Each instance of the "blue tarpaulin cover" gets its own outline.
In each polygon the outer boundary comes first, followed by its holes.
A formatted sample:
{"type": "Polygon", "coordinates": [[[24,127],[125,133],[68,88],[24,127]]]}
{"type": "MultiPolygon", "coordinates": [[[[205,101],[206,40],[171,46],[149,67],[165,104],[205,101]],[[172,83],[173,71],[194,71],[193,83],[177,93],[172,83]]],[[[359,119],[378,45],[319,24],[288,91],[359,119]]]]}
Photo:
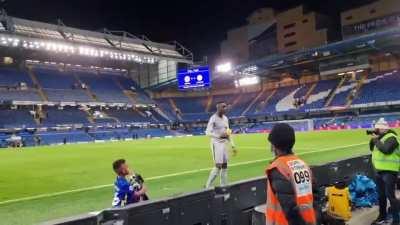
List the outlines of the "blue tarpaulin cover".
{"type": "Polygon", "coordinates": [[[378,202],[378,198],[377,189],[376,185],[374,181],[368,177],[363,175],[357,175],[352,181],[349,186],[349,190],[351,197],[351,199],[353,206],[358,207],[372,207],[372,206],[377,204],[378,202]]]}

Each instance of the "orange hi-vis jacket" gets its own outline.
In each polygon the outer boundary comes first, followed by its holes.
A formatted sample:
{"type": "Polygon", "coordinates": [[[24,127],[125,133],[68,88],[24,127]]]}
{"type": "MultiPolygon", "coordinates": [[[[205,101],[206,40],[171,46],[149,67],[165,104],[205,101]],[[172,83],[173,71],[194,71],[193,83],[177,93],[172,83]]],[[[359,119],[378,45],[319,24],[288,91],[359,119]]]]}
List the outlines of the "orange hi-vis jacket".
{"type": "MultiPolygon", "coordinates": [[[[307,225],[317,225],[315,211],[313,207],[312,180],[311,170],[306,163],[295,155],[287,155],[276,158],[267,169],[267,175],[270,170],[276,169],[291,182],[295,191],[295,197],[299,213],[307,225]]],[[[266,214],[266,225],[290,225],[287,219],[276,195],[272,189],[271,181],[268,178],[266,214]]]]}

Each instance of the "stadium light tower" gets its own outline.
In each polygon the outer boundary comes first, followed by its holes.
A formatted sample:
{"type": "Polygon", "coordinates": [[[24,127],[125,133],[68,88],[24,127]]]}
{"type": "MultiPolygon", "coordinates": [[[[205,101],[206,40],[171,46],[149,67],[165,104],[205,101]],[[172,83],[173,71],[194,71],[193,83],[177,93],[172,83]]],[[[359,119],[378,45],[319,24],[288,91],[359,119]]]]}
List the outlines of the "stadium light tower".
{"type": "Polygon", "coordinates": [[[236,87],[248,86],[255,85],[260,83],[260,77],[256,76],[248,76],[246,77],[245,77],[235,80],[235,82],[234,82],[236,87]]]}
{"type": "Polygon", "coordinates": [[[230,62],[226,62],[221,64],[220,64],[216,66],[216,71],[219,73],[227,73],[232,71],[232,63],[230,62]]]}

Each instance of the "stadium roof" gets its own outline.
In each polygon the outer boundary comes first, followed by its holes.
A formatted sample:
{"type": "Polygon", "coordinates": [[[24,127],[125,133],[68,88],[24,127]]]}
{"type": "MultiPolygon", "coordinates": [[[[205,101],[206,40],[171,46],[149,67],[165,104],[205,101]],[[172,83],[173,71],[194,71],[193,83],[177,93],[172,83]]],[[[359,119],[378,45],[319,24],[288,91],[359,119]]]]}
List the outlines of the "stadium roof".
{"type": "MultiPolygon", "coordinates": [[[[52,24],[33,21],[7,16],[4,10],[0,15],[0,34],[3,34],[3,39],[8,39],[15,36],[19,42],[12,42],[16,45],[24,43],[26,48],[39,48],[41,43],[45,47],[42,41],[52,41],[53,47],[67,48],[75,48],[77,53],[83,53],[79,55],[94,56],[103,56],[106,52],[111,55],[115,52],[113,59],[123,59],[123,54],[130,58],[134,61],[142,63],[153,63],[161,59],[165,59],[185,63],[192,63],[193,59],[193,54],[187,49],[175,41],[167,44],[154,42],[145,36],[136,36],[124,31],[112,31],[105,29],[97,32],[79,29],[65,26],[62,21],[58,21],[58,24],[52,24]],[[80,49],[86,47],[92,47],[97,49],[80,49]],[[59,45],[54,47],[55,43],[59,45]]],[[[4,45],[9,44],[5,42],[0,44],[4,45]]],[[[72,53],[71,49],[68,53],[72,53]]]]}
{"type": "Polygon", "coordinates": [[[289,72],[296,77],[301,76],[302,72],[306,70],[312,73],[319,73],[319,66],[320,62],[351,55],[359,55],[374,52],[386,52],[394,54],[398,54],[400,50],[400,28],[394,28],[389,30],[365,35],[325,45],[313,48],[301,50],[287,54],[276,54],[272,55],[240,65],[235,68],[235,72],[242,74],[246,74],[248,70],[251,70],[253,74],[270,78],[278,78],[275,76],[280,76],[280,72],[289,72]]]}
{"type": "MultiPolygon", "coordinates": [[[[257,75],[265,78],[277,80],[281,79],[281,73],[290,73],[294,78],[298,78],[303,74],[304,70],[314,74],[320,74],[320,63],[326,61],[344,58],[350,56],[354,56],[377,52],[391,53],[400,55],[400,28],[395,28],[389,30],[365,35],[308,49],[301,50],[287,54],[275,54],[239,65],[234,68],[234,75],[240,76],[253,75],[257,75]]],[[[230,81],[238,77],[234,76],[219,75],[221,76],[213,76],[213,82],[220,78],[219,82],[230,81]]],[[[152,87],[152,89],[164,89],[176,83],[176,79],[152,87]]]]}

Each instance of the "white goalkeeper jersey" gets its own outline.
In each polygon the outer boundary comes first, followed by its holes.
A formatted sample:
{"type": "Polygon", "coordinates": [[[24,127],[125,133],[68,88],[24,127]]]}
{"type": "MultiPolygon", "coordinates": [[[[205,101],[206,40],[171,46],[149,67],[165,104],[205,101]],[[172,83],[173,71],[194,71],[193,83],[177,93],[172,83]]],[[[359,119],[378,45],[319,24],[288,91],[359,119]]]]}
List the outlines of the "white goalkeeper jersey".
{"type": "Polygon", "coordinates": [[[226,143],[233,140],[231,140],[224,138],[220,138],[221,135],[226,132],[229,127],[229,122],[228,118],[224,115],[221,117],[215,113],[210,118],[207,127],[206,131],[206,135],[210,136],[213,143],[226,143]]]}

